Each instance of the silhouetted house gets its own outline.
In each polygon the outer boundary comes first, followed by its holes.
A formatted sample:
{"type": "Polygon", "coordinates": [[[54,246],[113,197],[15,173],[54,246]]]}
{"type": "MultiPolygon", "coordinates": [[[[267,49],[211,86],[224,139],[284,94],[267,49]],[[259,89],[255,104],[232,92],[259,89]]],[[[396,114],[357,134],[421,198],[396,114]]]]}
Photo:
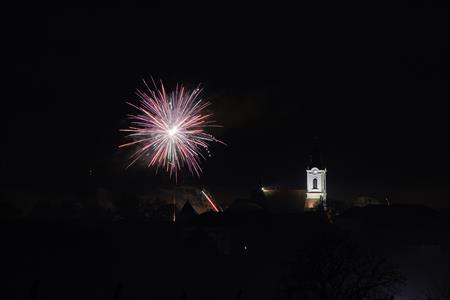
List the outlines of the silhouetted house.
{"type": "Polygon", "coordinates": [[[176,219],[176,208],[174,204],[164,204],[166,205],[161,205],[157,207],[156,212],[157,210],[156,216],[153,218],[157,220],[169,221],[167,220],[175,221],[176,219]]]}
{"type": "Polygon", "coordinates": [[[265,208],[270,212],[280,213],[293,212],[301,212],[305,210],[306,196],[306,190],[297,188],[281,187],[262,187],[262,190],[266,199],[265,204],[265,208]]]}
{"type": "Polygon", "coordinates": [[[341,227],[346,228],[361,234],[366,235],[373,239],[391,240],[392,242],[412,245],[433,244],[439,244],[438,237],[444,226],[441,224],[443,219],[435,210],[423,205],[400,205],[396,204],[391,206],[383,205],[369,205],[362,207],[354,207],[342,213],[336,221],[341,227]]]}
{"type": "Polygon", "coordinates": [[[0,220],[13,219],[18,217],[19,216],[20,216],[21,211],[9,203],[7,202],[2,201],[1,203],[0,201],[0,220]]]}
{"type": "Polygon", "coordinates": [[[327,211],[333,215],[339,215],[354,206],[352,201],[338,199],[332,198],[328,198],[327,201],[327,211]]]}
{"type": "Polygon", "coordinates": [[[207,190],[192,186],[178,186],[174,188],[157,188],[149,192],[141,193],[139,196],[139,208],[147,219],[175,221],[174,215],[177,217],[181,212],[187,202],[188,202],[196,214],[201,214],[215,210],[211,203],[217,206],[219,205],[212,198],[207,190]],[[205,195],[209,195],[212,202],[208,201],[205,195]]]}
{"type": "Polygon", "coordinates": [[[262,211],[263,207],[261,203],[257,203],[257,202],[251,199],[237,199],[227,208],[227,212],[234,213],[242,213],[255,212],[262,211]]]}
{"type": "Polygon", "coordinates": [[[365,196],[359,196],[353,200],[353,206],[358,207],[363,207],[369,205],[387,205],[387,203],[386,201],[382,201],[373,197],[365,196]]]}
{"type": "Polygon", "coordinates": [[[178,221],[182,223],[189,223],[193,221],[194,219],[198,214],[194,209],[188,200],[185,204],[179,213],[176,219],[178,221]]]}

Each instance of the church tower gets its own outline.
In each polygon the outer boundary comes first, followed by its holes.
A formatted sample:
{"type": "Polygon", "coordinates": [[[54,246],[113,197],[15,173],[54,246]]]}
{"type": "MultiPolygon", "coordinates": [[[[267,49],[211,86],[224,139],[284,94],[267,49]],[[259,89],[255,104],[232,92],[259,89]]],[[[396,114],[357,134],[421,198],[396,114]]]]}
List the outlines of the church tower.
{"type": "Polygon", "coordinates": [[[326,189],[326,168],[322,165],[321,157],[318,144],[315,142],[308,166],[306,170],[307,186],[305,206],[305,210],[312,210],[322,208],[326,211],[326,200],[327,196],[326,189]]]}

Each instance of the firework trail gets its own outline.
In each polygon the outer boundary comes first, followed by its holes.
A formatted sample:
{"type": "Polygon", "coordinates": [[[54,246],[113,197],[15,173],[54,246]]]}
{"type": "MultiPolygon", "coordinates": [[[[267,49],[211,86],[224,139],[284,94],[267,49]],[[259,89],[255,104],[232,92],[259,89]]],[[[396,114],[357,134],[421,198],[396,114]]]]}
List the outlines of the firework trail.
{"type": "Polygon", "coordinates": [[[131,156],[131,162],[128,167],[144,156],[149,158],[148,167],[156,166],[156,171],[160,168],[177,178],[178,173],[185,165],[192,174],[199,176],[202,171],[199,163],[206,158],[204,152],[209,156],[208,143],[213,142],[223,143],[207,132],[207,128],[218,127],[212,118],[212,114],[205,111],[210,104],[202,101],[199,96],[202,91],[199,87],[191,91],[178,84],[174,91],[167,92],[161,81],[159,89],[153,81],[154,89],[150,89],[144,81],[147,91],[143,92],[138,89],[136,93],[139,98],[139,105],[127,103],[139,112],[134,115],[128,115],[131,122],[129,128],[120,130],[128,133],[127,137],[134,141],[118,146],[121,148],[136,145],[138,150],[131,156]]]}
{"type": "Polygon", "coordinates": [[[208,202],[215,212],[222,212],[222,210],[218,205],[214,204],[214,202],[210,196],[206,193],[205,192],[203,189],[201,192],[204,196],[208,202]]]}

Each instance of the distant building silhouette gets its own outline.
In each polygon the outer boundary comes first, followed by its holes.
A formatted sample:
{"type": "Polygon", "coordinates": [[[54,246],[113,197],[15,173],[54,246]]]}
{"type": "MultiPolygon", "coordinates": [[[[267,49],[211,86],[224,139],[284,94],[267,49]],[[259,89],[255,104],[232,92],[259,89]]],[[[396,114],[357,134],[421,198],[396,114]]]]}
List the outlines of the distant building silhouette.
{"type": "Polygon", "coordinates": [[[364,207],[368,205],[388,205],[388,202],[386,201],[382,201],[373,197],[365,196],[359,196],[352,201],[353,206],[358,207],[364,207]]]}
{"type": "Polygon", "coordinates": [[[186,201],[185,205],[184,205],[179,214],[179,218],[178,216],[179,221],[184,222],[189,222],[193,220],[198,214],[194,209],[189,201],[186,201]]]}

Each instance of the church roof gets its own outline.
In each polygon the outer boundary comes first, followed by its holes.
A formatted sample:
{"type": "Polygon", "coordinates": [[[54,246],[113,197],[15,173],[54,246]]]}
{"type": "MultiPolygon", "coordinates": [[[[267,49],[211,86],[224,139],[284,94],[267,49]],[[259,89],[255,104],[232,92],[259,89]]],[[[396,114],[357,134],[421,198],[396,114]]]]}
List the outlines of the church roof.
{"type": "Polygon", "coordinates": [[[322,160],[321,153],[319,145],[317,138],[314,142],[311,154],[310,155],[307,167],[309,169],[315,167],[319,169],[323,169],[324,167],[323,161],[322,160]]]}
{"type": "Polygon", "coordinates": [[[186,202],[182,209],[181,210],[180,215],[183,216],[188,216],[188,217],[192,216],[196,216],[197,214],[197,213],[189,201],[186,201],[186,202]]]}

